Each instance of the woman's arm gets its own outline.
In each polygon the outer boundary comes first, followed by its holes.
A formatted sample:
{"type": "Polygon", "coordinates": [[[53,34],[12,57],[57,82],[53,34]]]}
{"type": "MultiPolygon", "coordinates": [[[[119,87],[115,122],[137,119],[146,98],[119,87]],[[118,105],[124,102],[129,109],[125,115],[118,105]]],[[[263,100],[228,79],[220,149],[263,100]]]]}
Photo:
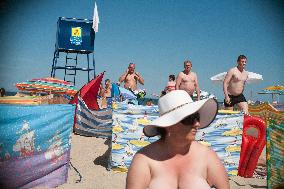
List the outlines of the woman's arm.
{"type": "Polygon", "coordinates": [[[148,165],[146,157],[143,154],[137,153],[134,157],[132,161],[131,165],[128,171],[126,181],[126,189],[146,189],[148,186],[150,182],[151,177],[149,163],[148,165]]]}
{"type": "Polygon", "coordinates": [[[219,158],[215,152],[211,149],[209,149],[207,161],[207,180],[210,185],[210,186],[214,186],[218,189],[229,189],[230,187],[229,185],[228,174],[219,158]]]}

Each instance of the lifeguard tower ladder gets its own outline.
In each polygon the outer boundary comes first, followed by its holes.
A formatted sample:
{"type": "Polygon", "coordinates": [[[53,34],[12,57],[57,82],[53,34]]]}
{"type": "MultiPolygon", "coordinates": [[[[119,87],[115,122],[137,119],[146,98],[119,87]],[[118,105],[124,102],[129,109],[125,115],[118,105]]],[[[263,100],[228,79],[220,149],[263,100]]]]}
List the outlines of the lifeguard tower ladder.
{"type": "Polygon", "coordinates": [[[75,86],[76,82],[76,76],[78,71],[87,72],[88,78],[88,83],[90,80],[90,72],[94,71],[93,72],[93,76],[95,77],[95,66],[94,49],[94,45],[95,33],[92,28],[92,20],[60,17],[57,22],[57,27],[55,48],[52,67],[51,73],[51,77],[56,77],[56,70],[64,70],[64,80],[73,83],[75,86]],[[80,61],[85,55],[87,63],[80,64],[80,61]],[[92,60],[89,60],[91,56],[92,60]],[[92,64],[89,63],[92,61],[92,64]]]}

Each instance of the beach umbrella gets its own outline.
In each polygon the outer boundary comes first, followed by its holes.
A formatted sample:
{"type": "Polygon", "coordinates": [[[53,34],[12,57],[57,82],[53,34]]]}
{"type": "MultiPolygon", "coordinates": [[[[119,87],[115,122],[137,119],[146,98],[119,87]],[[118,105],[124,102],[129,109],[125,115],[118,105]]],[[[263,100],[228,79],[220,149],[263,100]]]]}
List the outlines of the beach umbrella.
{"type": "Polygon", "coordinates": [[[272,96],[272,102],[274,101],[275,95],[284,95],[284,86],[276,85],[274,86],[269,86],[265,88],[259,92],[257,93],[260,94],[271,94],[272,96]]]}
{"type": "Polygon", "coordinates": [[[275,91],[276,92],[283,93],[284,89],[284,86],[277,85],[275,86],[270,86],[265,88],[264,90],[275,91]]]}
{"type": "MultiPolygon", "coordinates": [[[[252,72],[249,72],[248,70],[248,78],[246,82],[247,83],[256,83],[263,80],[263,79],[262,75],[252,72]]],[[[218,84],[222,84],[224,80],[227,73],[228,72],[223,72],[221,73],[211,77],[210,80],[214,83],[218,84]]]]}
{"type": "Polygon", "coordinates": [[[50,77],[46,77],[48,78],[37,78],[29,80],[29,81],[18,83],[15,85],[18,89],[18,90],[30,92],[37,92],[35,93],[41,92],[51,94],[65,94],[73,96],[77,93],[77,89],[70,83],[63,80],[58,79],[50,77]]]}

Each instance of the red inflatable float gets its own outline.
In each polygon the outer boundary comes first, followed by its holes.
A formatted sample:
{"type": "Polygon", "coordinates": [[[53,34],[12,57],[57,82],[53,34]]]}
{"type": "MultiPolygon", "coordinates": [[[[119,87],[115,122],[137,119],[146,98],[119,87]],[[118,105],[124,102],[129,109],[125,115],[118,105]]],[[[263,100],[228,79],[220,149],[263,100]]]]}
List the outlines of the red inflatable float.
{"type": "Polygon", "coordinates": [[[258,161],[258,159],[265,145],[266,139],[266,124],[261,118],[253,116],[248,115],[244,115],[243,131],[241,149],[239,165],[238,171],[238,175],[244,177],[252,177],[258,161]]]}

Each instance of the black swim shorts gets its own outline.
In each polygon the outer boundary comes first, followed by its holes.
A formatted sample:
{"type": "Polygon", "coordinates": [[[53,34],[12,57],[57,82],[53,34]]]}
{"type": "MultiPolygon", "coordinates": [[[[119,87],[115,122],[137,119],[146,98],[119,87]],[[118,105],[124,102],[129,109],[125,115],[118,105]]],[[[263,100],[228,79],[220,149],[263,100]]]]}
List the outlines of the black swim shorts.
{"type": "Polygon", "coordinates": [[[241,102],[247,102],[246,99],[242,93],[241,94],[237,96],[229,95],[229,97],[231,101],[231,102],[229,105],[225,100],[224,98],[224,106],[227,107],[232,107],[236,104],[237,104],[241,102]]]}

